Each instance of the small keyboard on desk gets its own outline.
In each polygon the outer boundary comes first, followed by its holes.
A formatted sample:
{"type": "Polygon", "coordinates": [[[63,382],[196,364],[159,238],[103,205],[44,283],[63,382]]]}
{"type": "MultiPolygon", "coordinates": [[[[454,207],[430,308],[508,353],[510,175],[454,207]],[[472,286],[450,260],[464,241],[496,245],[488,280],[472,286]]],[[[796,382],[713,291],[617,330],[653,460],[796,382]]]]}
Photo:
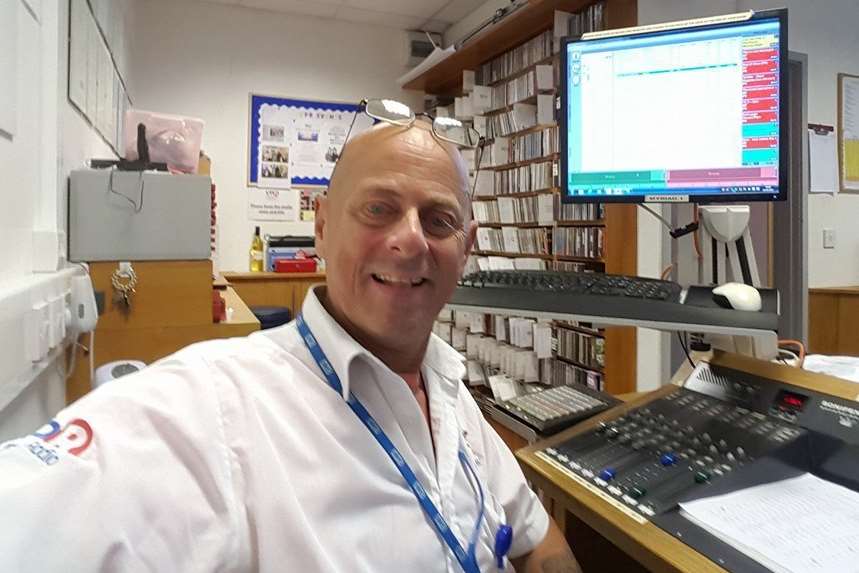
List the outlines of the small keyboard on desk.
{"type": "Polygon", "coordinates": [[[495,404],[498,408],[524,422],[541,434],[546,435],[555,433],[568,427],[579,421],[599,413],[619,403],[617,399],[607,394],[579,385],[574,386],[559,386],[520,396],[495,404]]]}

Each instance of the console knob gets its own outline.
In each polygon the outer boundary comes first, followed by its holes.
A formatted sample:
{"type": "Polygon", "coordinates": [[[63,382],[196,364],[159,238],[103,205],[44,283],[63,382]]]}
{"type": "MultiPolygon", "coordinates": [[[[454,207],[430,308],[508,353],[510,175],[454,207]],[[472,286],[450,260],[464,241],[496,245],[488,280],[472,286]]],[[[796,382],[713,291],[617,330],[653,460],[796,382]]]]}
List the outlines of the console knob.
{"type": "Polygon", "coordinates": [[[616,475],[616,470],[612,468],[604,468],[599,474],[600,478],[607,482],[612,480],[616,475]]]}

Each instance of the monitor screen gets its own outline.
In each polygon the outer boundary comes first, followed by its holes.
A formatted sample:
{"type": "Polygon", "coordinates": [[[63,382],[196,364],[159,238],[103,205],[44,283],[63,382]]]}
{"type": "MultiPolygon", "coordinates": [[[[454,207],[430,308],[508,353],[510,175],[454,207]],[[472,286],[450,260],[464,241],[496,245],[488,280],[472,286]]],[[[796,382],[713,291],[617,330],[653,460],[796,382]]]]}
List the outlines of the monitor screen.
{"type": "Polygon", "coordinates": [[[561,189],[565,202],[740,202],[785,199],[787,182],[785,81],[786,55],[786,10],[758,13],[747,20],[565,42],[562,49],[561,130],[561,189]]]}

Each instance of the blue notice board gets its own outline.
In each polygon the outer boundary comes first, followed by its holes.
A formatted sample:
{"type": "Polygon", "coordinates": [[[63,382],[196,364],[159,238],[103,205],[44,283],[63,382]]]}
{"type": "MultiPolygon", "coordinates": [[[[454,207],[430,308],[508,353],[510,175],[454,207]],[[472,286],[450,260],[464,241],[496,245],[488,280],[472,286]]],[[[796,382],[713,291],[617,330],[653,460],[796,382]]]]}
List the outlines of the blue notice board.
{"type": "Polygon", "coordinates": [[[354,117],[359,108],[358,104],[294,99],[250,94],[250,117],[248,179],[248,186],[288,189],[294,186],[307,187],[312,186],[327,187],[335,161],[344,143],[350,125],[355,118],[352,135],[361,132],[372,124],[372,120],[364,114],[354,117]]]}

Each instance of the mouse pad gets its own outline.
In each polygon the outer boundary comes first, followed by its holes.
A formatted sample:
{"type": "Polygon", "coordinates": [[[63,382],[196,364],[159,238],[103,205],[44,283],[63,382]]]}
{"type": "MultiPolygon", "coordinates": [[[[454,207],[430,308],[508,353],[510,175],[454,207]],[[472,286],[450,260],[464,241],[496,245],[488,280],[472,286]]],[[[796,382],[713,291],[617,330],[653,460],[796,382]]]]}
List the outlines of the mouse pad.
{"type": "MultiPolygon", "coordinates": [[[[712,290],[716,287],[698,286],[692,286],[688,288],[684,304],[694,306],[727,310],[713,300],[712,290]]],[[[761,312],[766,313],[778,313],[778,294],[776,289],[758,288],[761,298],[761,312]]],[[[734,312],[746,312],[744,311],[731,311],[734,312]]]]}

